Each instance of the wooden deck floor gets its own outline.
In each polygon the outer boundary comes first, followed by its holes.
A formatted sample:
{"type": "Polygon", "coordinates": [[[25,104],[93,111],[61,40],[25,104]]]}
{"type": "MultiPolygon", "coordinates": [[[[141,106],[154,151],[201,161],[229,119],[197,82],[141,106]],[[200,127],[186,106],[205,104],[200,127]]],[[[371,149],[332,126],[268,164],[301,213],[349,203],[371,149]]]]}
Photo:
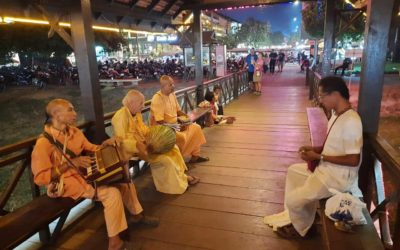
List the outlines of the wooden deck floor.
{"type": "MultiPolygon", "coordinates": [[[[308,104],[307,97],[307,90],[304,84],[304,74],[296,73],[297,67],[286,67],[286,72],[266,76],[263,85],[263,93],[260,97],[249,94],[243,96],[225,108],[225,113],[236,116],[238,121],[232,125],[217,126],[204,129],[208,143],[202,148],[203,154],[210,157],[210,162],[191,166],[190,173],[201,177],[201,183],[189,189],[185,194],[177,196],[166,195],[156,192],[149,172],[135,181],[138,190],[138,194],[146,213],[160,218],[160,225],[156,228],[147,228],[143,227],[131,228],[129,232],[135,249],[147,249],[151,250],[164,249],[178,250],[183,249],[209,249],[240,250],[249,249],[253,250],[264,249],[321,249],[321,243],[318,237],[306,240],[292,241],[281,239],[267,226],[262,223],[263,216],[281,211],[283,207],[283,192],[287,167],[291,164],[299,161],[296,151],[298,147],[310,141],[307,126],[305,109],[308,104]]],[[[96,209],[65,231],[54,248],[61,249],[107,249],[106,231],[101,209],[96,209]]]]}

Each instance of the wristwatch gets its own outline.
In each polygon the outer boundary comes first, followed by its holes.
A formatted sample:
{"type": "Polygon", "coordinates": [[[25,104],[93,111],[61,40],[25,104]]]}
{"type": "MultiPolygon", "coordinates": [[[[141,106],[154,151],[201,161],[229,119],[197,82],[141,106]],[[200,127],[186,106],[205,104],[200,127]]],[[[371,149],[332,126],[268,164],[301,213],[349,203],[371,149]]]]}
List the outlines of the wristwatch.
{"type": "Polygon", "coordinates": [[[324,159],[324,157],[321,153],[320,155],[320,161],[323,161],[324,159]]]}

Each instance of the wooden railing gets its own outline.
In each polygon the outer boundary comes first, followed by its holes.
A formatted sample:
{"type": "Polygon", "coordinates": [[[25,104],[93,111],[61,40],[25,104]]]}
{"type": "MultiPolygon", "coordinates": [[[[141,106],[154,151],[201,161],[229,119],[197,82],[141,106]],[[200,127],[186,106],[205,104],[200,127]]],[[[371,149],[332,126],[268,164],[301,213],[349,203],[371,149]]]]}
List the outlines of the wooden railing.
{"type": "MultiPolygon", "coordinates": [[[[400,154],[379,135],[374,135],[364,134],[363,162],[360,168],[359,175],[359,185],[364,195],[364,199],[374,221],[379,220],[380,234],[382,242],[386,248],[400,250],[400,190],[400,162],[400,154]],[[396,204],[397,208],[394,218],[394,229],[390,230],[390,225],[387,208],[387,204],[396,204]],[[393,192],[389,194],[385,194],[385,184],[388,184],[388,179],[383,179],[383,172],[387,173],[389,178],[393,180],[390,185],[394,185],[393,192]]],[[[321,78],[320,74],[311,70],[307,70],[306,79],[306,83],[309,87],[309,99],[313,106],[321,106],[318,97],[318,85],[321,78]]]]}
{"type": "MultiPolygon", "coordinates": [[[[31,154],[36,141],[37,137],[33,137],[14,144],[6,146],[0,148],[0,170],[4,170],[6,168],[10,168],[11,175],[4,189],[0,194],[0,216],[10,212],[5,209],[6,204],[8,203],[13,192],[19,183],[26,169],[29,169],[28,174],[32,199],[41,195],[42,193],[40,189],[33,181],[32,173],[30,170],[31,154]]],[[[204,89],[204,94],[207,90],[212,91],[213,86],[218,84],[222,89],[222,104],[224,105],[230,102],[247,90],[247,73],[244,71],[240,71],[226,76],[217,78],[213,80],[205,82],[203,85],[204,89]]],[[[196,97],[197,85],[179,90],[175,93],[183,110],[187,112],[196,108],[196,97]]],[[[111,127],[111,119],[115,112],[105,114],[104,119],[106,128],[111,127]]],[[[145,106],[142,112],[147,118],[150,108],[151,101],[146,101],[145,106]]],[[[84,131],[87,131],[93,124],[89,122],[82,123],[78,127],[84,131]]],[[[12,208],[16,209],[17,207],[12,208]]]]}

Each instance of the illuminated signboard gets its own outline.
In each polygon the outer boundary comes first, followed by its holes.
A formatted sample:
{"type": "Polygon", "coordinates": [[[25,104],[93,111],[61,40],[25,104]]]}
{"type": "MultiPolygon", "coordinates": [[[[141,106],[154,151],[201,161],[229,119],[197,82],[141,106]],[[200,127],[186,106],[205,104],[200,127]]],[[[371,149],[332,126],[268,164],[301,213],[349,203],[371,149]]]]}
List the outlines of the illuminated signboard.
{"type": "Polygon", "coordinates": [[[177,40],[177,36],[176,35],[162,36],[158,36],[148,35],[147,38],[147,42],[158,42],[162,43],[167,42],[173,42],[177,40]]]}

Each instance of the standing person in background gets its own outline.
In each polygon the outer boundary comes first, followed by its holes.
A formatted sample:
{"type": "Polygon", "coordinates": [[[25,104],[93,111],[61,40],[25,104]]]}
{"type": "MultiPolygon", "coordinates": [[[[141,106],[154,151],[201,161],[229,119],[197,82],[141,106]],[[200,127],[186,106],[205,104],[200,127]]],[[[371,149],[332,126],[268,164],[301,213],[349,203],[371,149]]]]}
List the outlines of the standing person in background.
{"type": "Polygon", "coordinates": [[[285,60],[285,53],[281,50],[280,49],[278,56],[278,72],[282,72],[283,70],[283,68],[285,60]]]}
{"type": "Polygon", "coordinates": [[[275,66],[278,55],[273,48],[269,56],[270,60],[270,73],[272,73],[272,75],[275,71],[275,66]]]}
{"type": "Polygon", "coordinates": [[[267,73],[268,70],[269,60],[267,52],[265,52],[263,59],[264,59],[263,72],[263,73],[267,73]]]}
{"type": "Polygon", "coordinates": [[[254,65],[258,58],[253,47],[252,49],[251,47],[250,54],[246,56],[245,63],[243,68],[249,67],[247,68],[248,74],[248,79],[249,85],[251,90],[254,90],[254,84],[253,80],[254,70],[255,69],[254,65]]]}
{"type": "Polygon", "coordinates": [[[261,95],[261,83],[263,74],[262,69],[264,61],[263,60],[261,56],[259,56],[255,64],[254,81],[255,89],[254,94],[257,95],[261,95]]]}

